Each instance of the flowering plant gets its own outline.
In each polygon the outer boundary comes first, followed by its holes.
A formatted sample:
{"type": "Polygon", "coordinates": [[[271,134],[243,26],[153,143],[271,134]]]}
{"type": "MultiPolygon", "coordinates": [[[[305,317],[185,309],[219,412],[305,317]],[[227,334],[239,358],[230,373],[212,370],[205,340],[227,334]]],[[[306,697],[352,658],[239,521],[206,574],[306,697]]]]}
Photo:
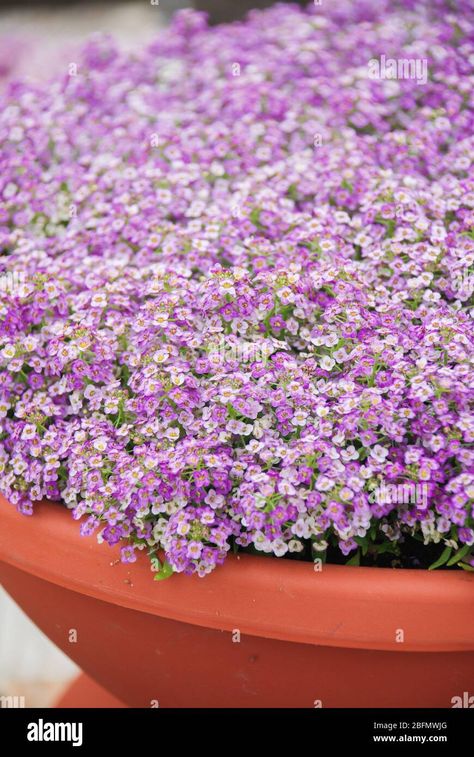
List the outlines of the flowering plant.
{"type": "Polygon", "coordinates": [[[109,40],[93,39],[65,77],[47,86],[12,82],[4,98],[1,117],[0,242],[3,285],[0,312],[0,463],[2,492],[21,512],[30,514],[40,499],[61,500],[81,522],[81,532],[120,546],[123,561],[134,561],[139,549],[148,552],[158,579],[177,571],[205,576],[233,550],[369,564],[474,566],[473,421],[469,406],[472,345],[472,267],[474,262],[473,91],[474,25],[467,0],[453,13],[448,2],[340,2],[332,8],[277,6],[237,24],[208,29],[202,13],[177,13],[171,28],[138,55],[124,55],[109,40]],[[399,60],[426,60],[427,80],[369,76],[369,61],[386,52],[399,60]]]}

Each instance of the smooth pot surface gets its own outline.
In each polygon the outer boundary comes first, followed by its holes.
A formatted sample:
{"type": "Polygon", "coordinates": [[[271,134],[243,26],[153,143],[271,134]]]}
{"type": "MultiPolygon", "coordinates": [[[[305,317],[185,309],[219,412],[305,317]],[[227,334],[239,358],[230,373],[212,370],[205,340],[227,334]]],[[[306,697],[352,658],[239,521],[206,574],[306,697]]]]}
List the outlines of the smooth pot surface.
{"type": "Polygon", "coordinates": [[[94,537],[80,537],[78,525],[61,505],[42,502],[31,519],[20,515],[4,499],[0,503],[0,579],[7,590],[43,630],[94,679],[130,706],[187,706],[300,706],[361,707],[422,706],[451,707],[451,698],[461,695],[474,680],[474,577],[461,572],[439,572],[324,566],[321,573],[308,564],[273,558],[234,557],[205,579],[177,575],[164,582],[154,582],[146,557],[131,565],[116,563],[118,551],[97,543],[94,537]]]}

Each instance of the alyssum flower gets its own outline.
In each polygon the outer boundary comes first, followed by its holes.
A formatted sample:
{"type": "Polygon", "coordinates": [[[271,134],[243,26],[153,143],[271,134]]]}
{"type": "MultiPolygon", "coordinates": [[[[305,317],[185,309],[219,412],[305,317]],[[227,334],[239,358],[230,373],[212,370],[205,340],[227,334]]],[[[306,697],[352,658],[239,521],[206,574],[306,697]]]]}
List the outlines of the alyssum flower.
{"type": "Polygon", "coordinates": [[[473,96],[474,27],[467,2],[460,0],[455,14],[448,2],[375,1],[304,10],[279,6],[228,27],[208,28],[200,13],[178,13],[171,28],[146,49],[127,56],[100,38],[86,45],[76,74],[43,86],[12,82],[4,95],[0,120],[0,274],[21,274],[21,286],[0,292],[0,488],[13,505],[26,514],[43,498],[62,500],[81,524],[81,532],[120,546],[123,561],[134,561],[139,550],[147,551],[159,578],[180,570],[205,576],[234,549],[310,559],[350,555],[352,563],[389,553],[401,561],[418,540],[418,557],[438,545],[438,562],[474,568],[474,489],[471,360],[473,352],[471,282],[474,261],[473,96]],[[371,79],[366,65],[389,41],[391,58],[428,60],[427,81],[371,79]],[[380,496],[376,492],[417,490],[422,485],[424,497],[380,496]]]}

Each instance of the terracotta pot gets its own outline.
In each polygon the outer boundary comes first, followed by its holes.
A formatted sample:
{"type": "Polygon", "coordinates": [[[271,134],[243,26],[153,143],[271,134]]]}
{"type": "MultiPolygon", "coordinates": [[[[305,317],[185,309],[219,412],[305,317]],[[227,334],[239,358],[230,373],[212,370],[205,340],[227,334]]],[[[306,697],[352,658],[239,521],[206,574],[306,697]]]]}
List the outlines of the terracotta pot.
{"type": "Polygon", "coordinates": [[[132,565],[114,564],[118,553],[106,545],[98,545],[94,537],[80,537],[78,525],[61,505],[41,503],[32,519],[20,515],[4,500],[0,502],[0,580],[10,594],[45,633],[103,687],[129,706],[274,707],[292,706],[307,707],[450,707],[452,698],[472,690],[474,679],[474,576],[461,572],[434,572],[329,566],[316,573],[311,564],[261,557],[234,557],[206,579],[179,575],[163,582],[154,582],[145,557],[132,565]]]}

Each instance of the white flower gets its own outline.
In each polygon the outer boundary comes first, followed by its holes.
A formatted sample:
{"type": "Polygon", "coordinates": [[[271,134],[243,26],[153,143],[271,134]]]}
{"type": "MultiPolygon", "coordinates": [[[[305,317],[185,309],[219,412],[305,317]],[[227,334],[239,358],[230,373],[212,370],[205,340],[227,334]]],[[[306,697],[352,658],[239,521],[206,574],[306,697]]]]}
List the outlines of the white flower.
{"type": "Polygon", "coordinates": [[[277,291],[277,295],[283,304],[287,304],[294,301],[295,296],[291,289],[285,286],[277,291]]]}
{"type": "Polygon", "coordinates": [[[168,313],[164,312],[160,312],[155,315],[154,319],[154,323],[159,326],[164,327],[168,325],[169,317],[168,313]]]}
{"type": "Polygon", "coordinates": [[[291,418],[291,423],[296,426],[305,426],[308,415],[308,413],[304,411],[300,410],[297,410],[299,411],[296,411],[292,419],[291,418]]]}
{"type": "Polygon", "coordinates": [[[224,403],[230,402],[236,398],[237,394],[236,390],[232,386],[225,385],[220,388],[219,400],[224,403]]]}
{"type": "Polygon", "coordinates": [[[165,430],[165,435],[170,441],[175,441],[179,438],[180,434],[180,430],[178,428],[174,427],[170,427],[165,430]]]}
{"type": "Polygon", "coordinates": [[[278,491],[282,494],[288,496],[292,496],[296,494],[296,490],[290,482],[286,480],[280,480],[278,484],[278,491]]]}
{"type": "Polygon", "coordinates": [[[3,195],[5,199],[9,199],[15,195],[17,193],[18,189],[17,185],[11,182],[9,182],[3,191],[3,195]]]}
{"type": "Polygon", "coordinates": [[[325,337],[324,338],[324,342],[325,346],[330,347],[334,346],[338,343],[339,339],[339,338],[335,333],[331,333],[325,337]]]}
{"type": "Polygon", "coordinates": [[[388,455],[388,450],[380,445],[376,444],[370,452],[370,456],[374,458],[378,463],[383,463],[388,455]]]}
{"type": "Polygon", "coordinates": [[[281,557],[288,552],[288,545],[281,539],[277,539],[272,542],[271,546],[273,552],[277,557],[281,557]]]}
{"type": "Polygon", "coordinates": [[[325,355],[320,361],[320,366],[323,370],[330,371],[334,367],[335,363],[335,362],[332,358],[327,355],[325,355]]]}
{"type": "Polygon", "coordinates": [[[169,352],[165,349],[160,349],[162,350],[157,350],[154,354],[153,358],[154,362],[158,363],[159,364],[163,363],[167,361],[169,357],[169,352]]]}
{"type": "Polygon", "coordinates": [[[210,490],[207,495],[204,501],[208,504],[211,508],[216,509],[224,504],[225,500],[223,496],[216,493],[215,490],[210,490]]]}
{"type": "Polygon", "coordinates": [[[327,491],[331,489],[335,486],[335,482],[328,477],[324,475],[320,475],[317,480],[315,486],[318,491],[327,491]]]}
{"type": "Polygon", "coordinates": [[[303,518],[299,518],[291,527],[291,532],[297,536],[301,538],[309,538],[311,533],[308,525],[303,518]]]}
{"type": "Polygon", "coordinates": [[[176,386],[179,386],[183,384],[185,380],[185,375],[182,373],[176,373],[171,375],[171,379],[172,383],[176,386]]]}
{"type": "Polygon", "coordinates": [[[5,358],[8,359],[12,359],[15,357],[16,351],[15,347],[13,345],[9,344],[4,347],[0,354],[5,358]]]}
{"type": "Polygon", "coordinates": [[[352,500],[354,496],[354,492],[349,488],[345,486],[339,491],[339,498],[345,502],[352,500]]]}
{"type": "Polygon", "coordinates": [[[341,363],[347,360],[348,356],[346,350],[343,348],[339,348],[333,352],[333,358],[339,363],[341,363]]]}
{"type": "Polygon", "coordinates": [[[296,552],[296,553],[300,552],[304,549],[304,545],[298,540],[296,539],[292,539],[288,544],[289,553],[290,552],[296,552]]]}
{"type": "Polygon", "coordinates": [[[323,405],[321,405],[316,408],[316,415],[320,418],[326,417],[329,413],[330,412],[328,407],[323,405]]]}
{"type": "Polygon", "coordinates": [[[263,449],[263,444],[255,439],[253,437],[248,444],[246,448],[248,452],[255,455],[256,454],[261,450],[263,449]]]}
{"type": "Polygon", "coordinates": [[[154,528],[152,533],[153,535],[153,539],[158,542],[163,535],[166,529],[168,521],[164,518],[159,518],[159,519],[154,528]]]}
{"type": "Polygon", "coordinates": [[[92,296],[91,303],[92,307],[105,307],[107,304],[107,299],[104,293],[97,293],[92,296]]]}
{"type": "Polygon", "coordinates": [[[223,176],[225,172],[225,170],[222,164],[217,161],[214,160],[211,164],[210,168],[210,172],[215,176],[223,176]]]}
{"type": "Polygon", "coordinates": [[[222,294],[230,294],[230,295],[234,296],[235,294],[234,282],[230,279],[224,279],[219,285],[219,292],[222,294]]]}
{"type": "Polygon", "coordinates": [[[25,440],[34,438],[36,434],[36,429],[34,425],[32,424],[26,424],[23,430],[21,438],[25,440]]]}

